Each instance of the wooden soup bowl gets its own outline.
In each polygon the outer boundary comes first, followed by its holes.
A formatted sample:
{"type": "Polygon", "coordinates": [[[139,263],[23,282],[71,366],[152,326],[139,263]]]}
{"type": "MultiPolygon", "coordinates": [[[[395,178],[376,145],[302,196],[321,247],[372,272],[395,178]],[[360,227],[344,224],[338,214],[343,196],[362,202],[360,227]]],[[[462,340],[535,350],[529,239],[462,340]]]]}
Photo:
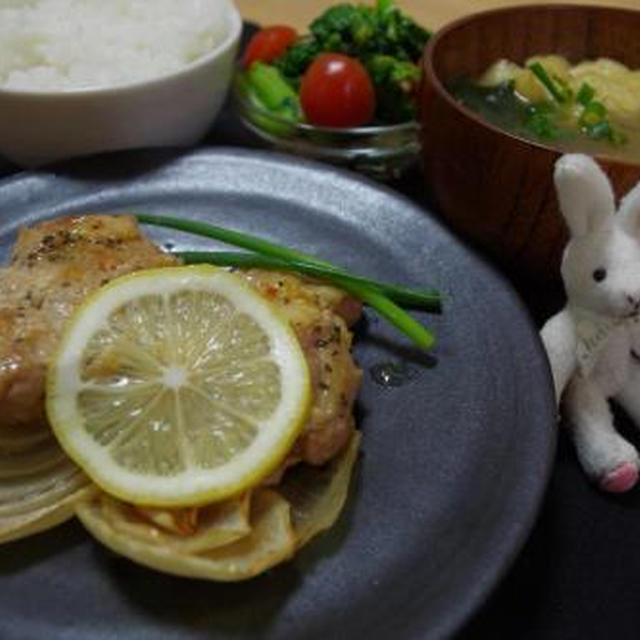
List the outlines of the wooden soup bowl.
{"type": "MultiPolygon", "coordinates": [[[[510,273],[542,285],[558,286],[561,255],[567,239],[567,232],[559,211],[552,179],[553,166],[560,153],[542,145],[526,141],[488,123],[457,103],[446,89],[450,82],[462,75],[476,76],[501,57],[520,63],[534,54],[557,53],[574,62],[601,57],[613,58],[632,68],[640,68],[640,13],[632,10],[572,5],[534,5],[493,10],[465,17],[446,26],[431,39],[425,51],[420,99],[422,148],[426,185],[440,213],[452,229],[486,254],[510,273]]],[[[640,166],[596,156],[611,180],[617,196],[621,196],[640,180],[640,166]]]]}

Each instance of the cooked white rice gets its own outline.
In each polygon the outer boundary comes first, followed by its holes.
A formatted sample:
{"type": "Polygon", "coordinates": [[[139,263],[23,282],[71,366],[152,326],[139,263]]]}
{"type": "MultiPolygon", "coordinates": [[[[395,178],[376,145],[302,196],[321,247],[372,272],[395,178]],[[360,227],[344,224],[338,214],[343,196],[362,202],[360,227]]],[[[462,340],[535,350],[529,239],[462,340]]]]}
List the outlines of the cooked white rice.
{"type": "Polygon", "coordinates": [[[110,86],[152,78],[179,68],[201,57],[224,40],[229,30],[227,0],[0,0],[0,87],[23,90],[54,90],[110,86]]]}

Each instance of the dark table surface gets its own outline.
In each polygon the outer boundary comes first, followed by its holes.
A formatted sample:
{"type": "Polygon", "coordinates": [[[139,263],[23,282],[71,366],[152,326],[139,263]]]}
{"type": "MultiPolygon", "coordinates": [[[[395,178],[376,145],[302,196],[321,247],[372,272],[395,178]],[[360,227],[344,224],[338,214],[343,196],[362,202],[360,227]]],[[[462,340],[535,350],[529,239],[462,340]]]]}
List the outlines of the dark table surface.
{"type": "MultiPolygon", "coordinates": [[[[535,527],[517,559],[484,605],[457,636],[463,640],[489,639],[548,640],[587,640],[605,638],[636,640],[640,637],[640,553],[635,552],[636,541],[640,541],[640,487],[620,497],[601,493],[587,482],[580,469],[568,437],[560,427],[559,445],[552,475],[535,527]]],[[[227,106],[202,144],[264,148],[263,143],[241,126],[233,111],[227,106]]],[[[558,303],[528,283],[511,280],[527,307],[539,325],[558,303]]],[[[419,169],[415,168],[390,185],[426,208],[434,210],[423,187],[419,169]]],[[[639,446],[640,438],[619,416],[623,433],[639,446]]],[[[0,177],[17,172],[18,168],[0,159],[0,177]]]]}

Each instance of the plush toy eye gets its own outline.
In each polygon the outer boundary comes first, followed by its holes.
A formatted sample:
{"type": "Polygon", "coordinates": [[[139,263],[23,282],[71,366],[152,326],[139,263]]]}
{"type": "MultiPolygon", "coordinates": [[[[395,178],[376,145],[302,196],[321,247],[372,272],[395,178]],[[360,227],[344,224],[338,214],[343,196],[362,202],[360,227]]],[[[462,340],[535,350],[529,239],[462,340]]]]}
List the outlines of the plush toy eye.
{"type": "Polygon", "coordinates": [[[593,276],[594,281],[598,282],[602,282],[606,277],[607,273],[605,268],[599,267],[593,271],[592,278],[593,276]]]}

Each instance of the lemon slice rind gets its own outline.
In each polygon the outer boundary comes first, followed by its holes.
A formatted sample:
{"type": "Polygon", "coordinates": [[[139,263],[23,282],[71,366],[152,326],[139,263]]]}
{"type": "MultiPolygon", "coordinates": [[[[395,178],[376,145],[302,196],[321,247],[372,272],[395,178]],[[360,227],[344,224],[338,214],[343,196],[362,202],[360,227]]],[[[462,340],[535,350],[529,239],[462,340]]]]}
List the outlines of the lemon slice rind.
{"type": "Polygon", "coordinates": [[[73,315],[64,332],[47,379],[47,413],[55,435],[69,456],[106,492],[130,502],[152,506],[195,506],[233,496],[254,485],[276,468],[291,447],[306,421],[310,403],[310,384],[308,368],[296,336],[288,322],[278,310],[235,275],[217,268],[204,265],[195,267],[174,267],[137,272],[114,280],[90,296],[73,315]],[[110,314],[142,296],[170,296],[185,290],[201,291],[223,296],[238,312],[247,314],[268,334],[271,346],[270,357],[278,366],[281,377],[281,401],[267,420],[257,424],[257,435],[247,448],[219,467],[203,469],[188,466],[177,474],[164,476],[139,474],[119,465],[110,454],[109,448],[99,445],[86,430],[84,418],[77,404],[77,394],[88,386],[81,376],[82,358],[85,347],[95,333],[105,327],[110,314]]]}

